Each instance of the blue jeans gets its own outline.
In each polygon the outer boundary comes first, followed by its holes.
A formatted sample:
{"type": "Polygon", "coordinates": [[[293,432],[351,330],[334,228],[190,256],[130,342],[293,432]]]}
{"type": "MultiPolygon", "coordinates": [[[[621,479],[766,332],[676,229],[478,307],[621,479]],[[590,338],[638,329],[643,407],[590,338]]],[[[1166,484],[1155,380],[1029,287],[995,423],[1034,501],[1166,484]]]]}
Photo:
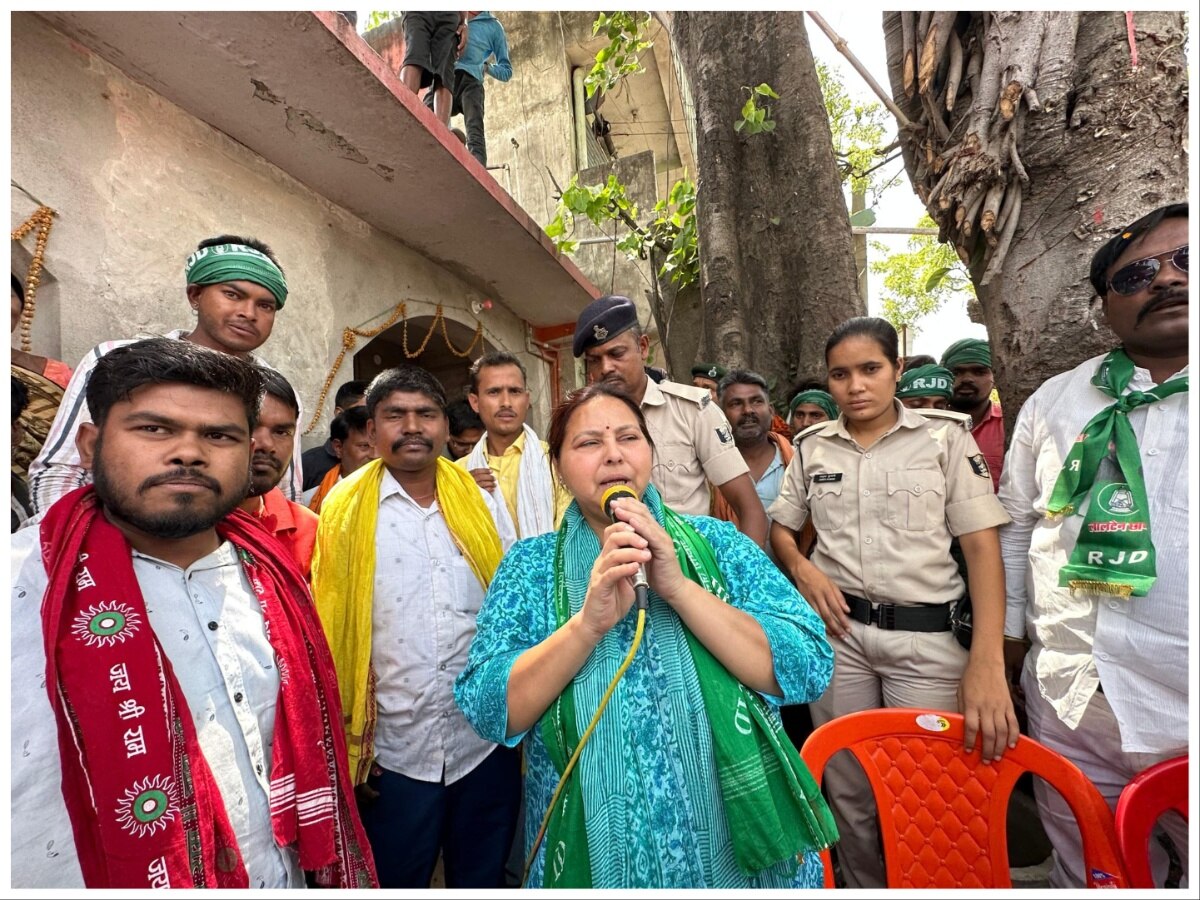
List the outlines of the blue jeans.
{"type": "Polygon", "coordinates": [[[419,781],[375,766],[367,784],[380,795],[373,800],[359,803],[363,823],[374,857],[381,888],[428,888],[440,852],[442,856],[447,888],[486,889],[504,886],[504,867],[513,841],[521,793],[520,758],[518,751],[498,746],[473,772],[450,785],[419,781]]]}

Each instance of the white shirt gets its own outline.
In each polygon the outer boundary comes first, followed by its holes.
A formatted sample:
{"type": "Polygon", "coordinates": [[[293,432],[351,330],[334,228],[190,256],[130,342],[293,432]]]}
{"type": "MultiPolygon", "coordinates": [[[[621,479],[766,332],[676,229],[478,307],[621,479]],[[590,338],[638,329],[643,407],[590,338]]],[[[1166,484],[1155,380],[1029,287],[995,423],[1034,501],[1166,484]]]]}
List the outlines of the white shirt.
{"type": "MultiPolygon", "coordinates": [[[[132,565],[145,601],[149,622],[171,665],[196,727],[200,748],[213,774],[241,852],[251,887],[304,887],[304,878],[294,849],[277,847],[272,834],[268,785],[279,678],[273,651],[264,633],[262,611],[229,542],[186,569],[134,552],[132,565]]],[[[14,887],[84,887],[73,835],[61,788],[61,770],[56,725],[45,687],[45,660],[40,609],[48,581],[40,553],[40,527],[30,526],[11,536],[12,594],[11,765],[12,881],[14,887]]]]}
{"type": "MultiPolygon", "coordinates": [[[[1074,549],[1084,517],[1078,514],[1053,521],[1045,518],[1047,504],[1067,453],[1087,423],[1113,401],[1089,383],[1103,357],[1099,356],[1047,381],[1027,401],[1018,416],[998,495],[1013,521],[1000,532],[1007,587],[1005,634],[1033,640],[1028,664],[1034,667],[1041,692],[1067,726],[1076,728],[1100,681],[1118,721],[1125,752],[1165,752],[1188,743],[1188,392],[1182,392],[1132,411],[1128,417],[1138,440],[1150,509],[1151,534],[1156,550],[1157,581],[1145,597],[1122,598],[1070,592],[1057,582],[1074,549]]],[[[1137,368],[1128,389],[1144,391],[1155,387],[1147,370],[1137,368]]]]}
{"type": "MultiPolygon", "coordinates": [[[[476,630],[476,617],[486,593],[453,540],[437,501],[427,508],[417,505],[385,467],[382,480],[375,540],[376,555],[372,620],[372,666],[375,673],[377,713],[373,752],[382,767],[420,781],[451,784],[471,773],[497,746],[478,737],[455,703],[453,693],[454,680],[465,667],[468,651],[476,630]]],[[[504,551],[517,539],[507,516],[500,514],[497,504],[505,502],[480,489],[497,528],[504,551]]]]}
{"type": "MultiPolygon", "coordinates": [[[[44,512],[61,497],[91,481],[90,472],[83,467],[76,444],[76,436],[80,424],[92,421],[86,401],[86,385],[98,360],[113,350],[158,335],[143,335],[136,338],[115,340],[101,343],[88,352],[75,368],[42,448],[30,465],[28,482],[32,504],[36,512],[44,512]]],[[[303,479],[301,468],[303,407],[297,391],[298,410],[292,459],[278,485],[288,499],[294,501],[301,495],[303,479]]],[[[182,341],[189,330],[177,329],[163,336],[182,341]]],[[[274,368],[259,357],[251,355],[253,363],[270,369],[274,368]]]]}

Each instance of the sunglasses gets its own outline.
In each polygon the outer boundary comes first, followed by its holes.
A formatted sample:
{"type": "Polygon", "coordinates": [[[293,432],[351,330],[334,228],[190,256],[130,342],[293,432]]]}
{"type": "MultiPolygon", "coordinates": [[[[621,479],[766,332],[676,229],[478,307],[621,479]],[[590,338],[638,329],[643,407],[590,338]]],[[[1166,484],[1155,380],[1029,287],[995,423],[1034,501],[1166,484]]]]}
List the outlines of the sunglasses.
{"type": "Polygon", "coordinates": [[[1149,286],[1157,275],[1164,261],[1169,259],[1176,269],[1187,274],[1189,270],[1189,248],[1186,244],[1176,249],[1154,256],[1135,261],[1123,267],[1111,276],[1108,283],[1111,290],[1117,294],[1126,296],[1134,294],[1149,286]]]}

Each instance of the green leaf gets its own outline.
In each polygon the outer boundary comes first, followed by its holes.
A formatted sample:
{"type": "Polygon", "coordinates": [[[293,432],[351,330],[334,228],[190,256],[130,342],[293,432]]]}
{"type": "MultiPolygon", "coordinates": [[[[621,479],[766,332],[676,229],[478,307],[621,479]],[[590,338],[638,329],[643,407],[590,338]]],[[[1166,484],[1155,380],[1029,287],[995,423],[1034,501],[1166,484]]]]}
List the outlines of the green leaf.
{"type": "Polygon", "coordinates": [[[780,99],[779,95],[766,83],[762,83],[754,88],[754,93],[774,99],[780,99]]]}
{"type": "Polygon", "coordinates": [[[561,213],[544,228],[547,235],[552,238],[556,238],[562,236],[565,232],[565,224],[561,213]]]}
{"type": "Polygon", "coordinates": [[[747,119],[741,119],[734,123],[735,132],[741,132],[747,123],[747,119]]]}
{"type": "Polygon", "coordinates": [[[933,292],[951,271],[951,267],[941,267],[932,272],[927,279],[925,285],[925,290],[929,292],[933,292]]]}
{"type": "Polygon", "coordinates": [[[743,118],[750,119],[757,108],[753,97],[750,97],[745,103],[741,109],[741,115],[743,118]]]}
{"type": "Polygon", "coordinates": [[[778,217],[769,217],[769,223],[773,226],[779,226],[781,223],[781,219],[778,217]]]}
{"type": "Polygon", "coordinates": [[[775,129],[776,125],[776,120],[767,120],[762,123],[762,129],[767,132],[771,132],[775,129]]]}
{"type": "Polygon", "coordinates": [[[876,220],[876,215],[873,209],[868,208],[859,211],[853,214],[850,218],[850,225],[860,227],[868,227],[874,224],[876,220]]]}

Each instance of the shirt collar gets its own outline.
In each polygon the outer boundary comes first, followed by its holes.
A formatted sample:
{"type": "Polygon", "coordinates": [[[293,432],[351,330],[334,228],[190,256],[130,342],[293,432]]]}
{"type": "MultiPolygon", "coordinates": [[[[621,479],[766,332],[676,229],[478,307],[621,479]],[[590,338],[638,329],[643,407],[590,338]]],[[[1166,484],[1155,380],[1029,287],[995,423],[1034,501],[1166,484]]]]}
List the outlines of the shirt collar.
{"type": "MultiPolygon", "coordinates": [[[[897,420],[880,438],[881,439],[902,428],[913,429],[926,427],[927,419],[922,415],[907,408],[898,399],[893,399],[893,404],[898,413],[897,420]]],[[[830,422],[824,434],[829,435],[836,435],[852,443],[856,442],[846,428],[846,420],[844,414],[839,414],[838,418],[830,422]]]]}
{"type": "Polygon", "coordinates": [[[295,530],[297,526],[291,505],[278,486],[261,497],[263,504],[257,516],[268,528],[273,533],[295,530]]]}
{"type": "Polygon", "coordinates": [[[646,388],[642,399],[641,406],[659,406],[665,403],[665,396],[661,390],[657,382],[646,376],[646,388]]]}
{"type": "Polygon", "coordinates": [[[383,466],[383,474],[380,486],[380,495],[379,499],[381,505],[391,496],[396,496],[423,514],[427,514],[438,510],[438,501],[436,495],[430,507],[422,507],[415,502],[386,466],[383,466]]]}
{"type": "Polygon", "coordinates": [[[210,570],[239,565],[236,549],[230,541],[225,540],[211,553],[194,562],[185,570],[174,564],[131,548],[132,557],[143,559],[166,568],[170,568],[188,573],[210,570]]]}
{"type": "MultiPolygon", "coordinates": [[[[519,454],[523,453],[526,436],[524,427],[521,432],[511,445],[507,448],[503,454],[500,454],[501,457],[509,455],[511,453],[519,454]]],[[[488,457],[494,454],[487,453],[488,457]]],[[[484,445],[486,451],[486,442],[484,445]]]]}

